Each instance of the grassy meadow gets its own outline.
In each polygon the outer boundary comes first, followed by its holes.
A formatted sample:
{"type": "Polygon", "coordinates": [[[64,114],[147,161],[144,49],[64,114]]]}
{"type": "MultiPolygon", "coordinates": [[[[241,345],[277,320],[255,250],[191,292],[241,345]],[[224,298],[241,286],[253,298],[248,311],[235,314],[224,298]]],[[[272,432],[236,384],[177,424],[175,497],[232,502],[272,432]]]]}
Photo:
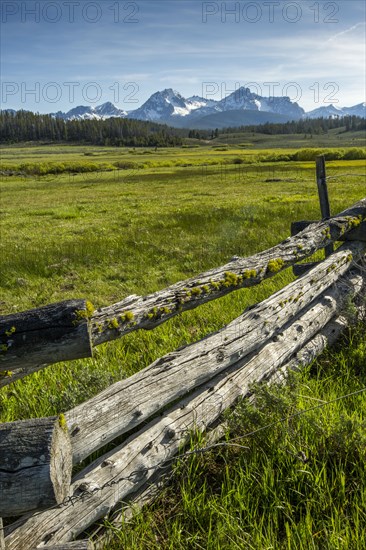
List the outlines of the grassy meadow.
{"type": "MultiPolygon", "coordinates": [[[[315,178],[314,152],[289,161],[299,148],[326,147],[335,159],[327,161],[331,207],[335,214],[365,196],[365,160],[348,149],[365,147],[364,135],[342,136],[333,136],[325,146],[322,137],[295,142],[292,136],[221,136],[217,142],[199,144],[191,140],[186,146],[172,149],[129,149],[72,145],[1,146],[0,219],[0,314],[8,314],[71,298],[88,298],[96,308],[119,301],[131,294],[146,294],[228,261],[234,255],[246,256],[275,245],[289,235],[291,221],[320,218],[315,178]]],[[[366,482],[364,472],[366,440],[366,394],[360,394],[267,429],[241,441],[244,449],[230,447],[196,456],[178,465],[175,476],[157,503],[136,515],[130,524],[121,526],[105,550],[130,549],[302,549],[357,550],[366,547],[366,482]]],[[[92,359],[56,364],[0,390],[0,422],[58,414],[91,397],[115,381],[133,374],[164,354],[222,327],[251,305],[263,299],[294,279],[290,269],[252,289],[244,289],[171,320],[151,332],[140,331],[97,348],[92,359]]],[[[292,378],[285,389],[260,389],[257,407],[244,403],[228,415],[230,438],[237,437],[303,409],[365,387],[366,373],[365,328],[361,326],[354,329],[337,348],[326,353],[319,363],[292,378]]]]}

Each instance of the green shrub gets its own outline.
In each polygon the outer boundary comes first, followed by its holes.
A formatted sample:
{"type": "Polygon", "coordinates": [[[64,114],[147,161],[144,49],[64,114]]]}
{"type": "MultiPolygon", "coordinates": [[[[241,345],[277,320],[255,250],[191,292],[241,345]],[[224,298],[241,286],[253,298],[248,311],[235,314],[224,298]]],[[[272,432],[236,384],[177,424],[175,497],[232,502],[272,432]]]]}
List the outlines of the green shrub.
{"type": "Polygon", "coordinates": [[[343,158],[345,160],[361,160],[366,159],[366,151],[365,149],[357,148],[353,148],[348,150],[344,153],[343,158]]]}
{"type": "Polygon", "coordinates": [[[134,169],[138,167],[139,166],[135,163],[131,161],[118,161],[113,163],[113,166],[119,169],[126,170],[130,169],[134,169]]]}

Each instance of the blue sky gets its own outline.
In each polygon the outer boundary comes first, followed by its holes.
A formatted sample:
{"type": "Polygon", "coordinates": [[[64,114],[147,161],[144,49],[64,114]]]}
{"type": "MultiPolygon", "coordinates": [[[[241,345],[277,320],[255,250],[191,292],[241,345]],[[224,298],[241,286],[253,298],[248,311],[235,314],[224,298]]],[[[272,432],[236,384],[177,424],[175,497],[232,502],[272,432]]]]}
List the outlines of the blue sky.
{"type": "Polygon", "coordinates": [[[259,0],[255,1],[147,0],[98,0],[53,0],[33,1],[1,0],[2,29],[1,40],[2,107],[47,112],[69,109],[78,105],[96,105],[109,101],[126,110],[136,109],[155,91],[172,87],[186,97],[196,94],[219,100],[239,86],[246,85],[261,95],[288,95],[307,110],[332,103],[339,106],[349,106],[365,101],[365,4],[362,0],[314,1],[259,0]]]}

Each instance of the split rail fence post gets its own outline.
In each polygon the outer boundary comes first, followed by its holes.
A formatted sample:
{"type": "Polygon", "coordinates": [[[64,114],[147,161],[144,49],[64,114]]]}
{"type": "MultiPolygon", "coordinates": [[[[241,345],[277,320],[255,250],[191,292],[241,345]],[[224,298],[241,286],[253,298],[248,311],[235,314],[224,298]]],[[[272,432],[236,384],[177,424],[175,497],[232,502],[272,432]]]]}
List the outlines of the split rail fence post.
{"type": "MultiPolygon", "coordinates": [[[[316,175],[320,207],[322,219],[326,218],[330,218],[331,215],[330,210],[330,206],[327,186],[326,175],[326,168],[325,159],[324,155],[316,158],[316,175]]],[[[334,247],[332,243],[325,247],[325,257],[327,257],[334,252],[334,247]]]]}

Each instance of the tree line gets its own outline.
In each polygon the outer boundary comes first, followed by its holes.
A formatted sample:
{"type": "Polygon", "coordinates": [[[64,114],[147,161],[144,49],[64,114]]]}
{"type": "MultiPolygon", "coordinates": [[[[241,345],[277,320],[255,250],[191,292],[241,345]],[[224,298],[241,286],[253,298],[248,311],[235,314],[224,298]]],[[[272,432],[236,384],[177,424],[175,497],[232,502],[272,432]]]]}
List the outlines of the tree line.
{"type": "Polygon", "coordinates": [[[255,132],[269,135],[290,134],[320,135],[325,134],[330,130],[344,127],[344,132],[353,131],[361,131],[366,129],[366,119],[358,116],[347,116],[338,118],[325,118],[323,117],[315,119],[302,119],[295,121],[291,121],[284,123],[266,123],[259,125],[255,125],[225,128],[221,133],[255,132]]]}
{"type": "Polygon", "coordinates": [[[111,118],[104,120],[65,120],[49,115],[38,114],[28,111],[6,111],[0,111],[0,142],[15,143],[31,141],[50,142],[80,142],[89,144],[105,146],[163,147],[179,146],[183,144],[185,138],[206,139],[215,139],[221,134],[248,132],[259,133],[271,135],[288,134],[303,134],[308,136],[326,134],[330,130],[338,128],[344,128],[344,132],[366,130],[366,119],[356,116],[348,116],[340,118],[331,118],[305,119],[283,123],[266,123],[258,125],[231,127],[220,130],[200,130],[175,128],[153,122],[119,118],[111,118]]]}
{"type": "Polygon", "coordinates": [[[188,131],[172,128],[166,125],[132,119],[112,118],[104,120],[71,120],[67,121],[50,115],[37,114],[24,110],[20,111],[0,111],[0,142],[15,143],[31,141],[54,142],[82,142],[95,145],[114,146],[147,146],[158,147],[177,146],[183,144],[183,138],[188,135],[188,131]]]}

